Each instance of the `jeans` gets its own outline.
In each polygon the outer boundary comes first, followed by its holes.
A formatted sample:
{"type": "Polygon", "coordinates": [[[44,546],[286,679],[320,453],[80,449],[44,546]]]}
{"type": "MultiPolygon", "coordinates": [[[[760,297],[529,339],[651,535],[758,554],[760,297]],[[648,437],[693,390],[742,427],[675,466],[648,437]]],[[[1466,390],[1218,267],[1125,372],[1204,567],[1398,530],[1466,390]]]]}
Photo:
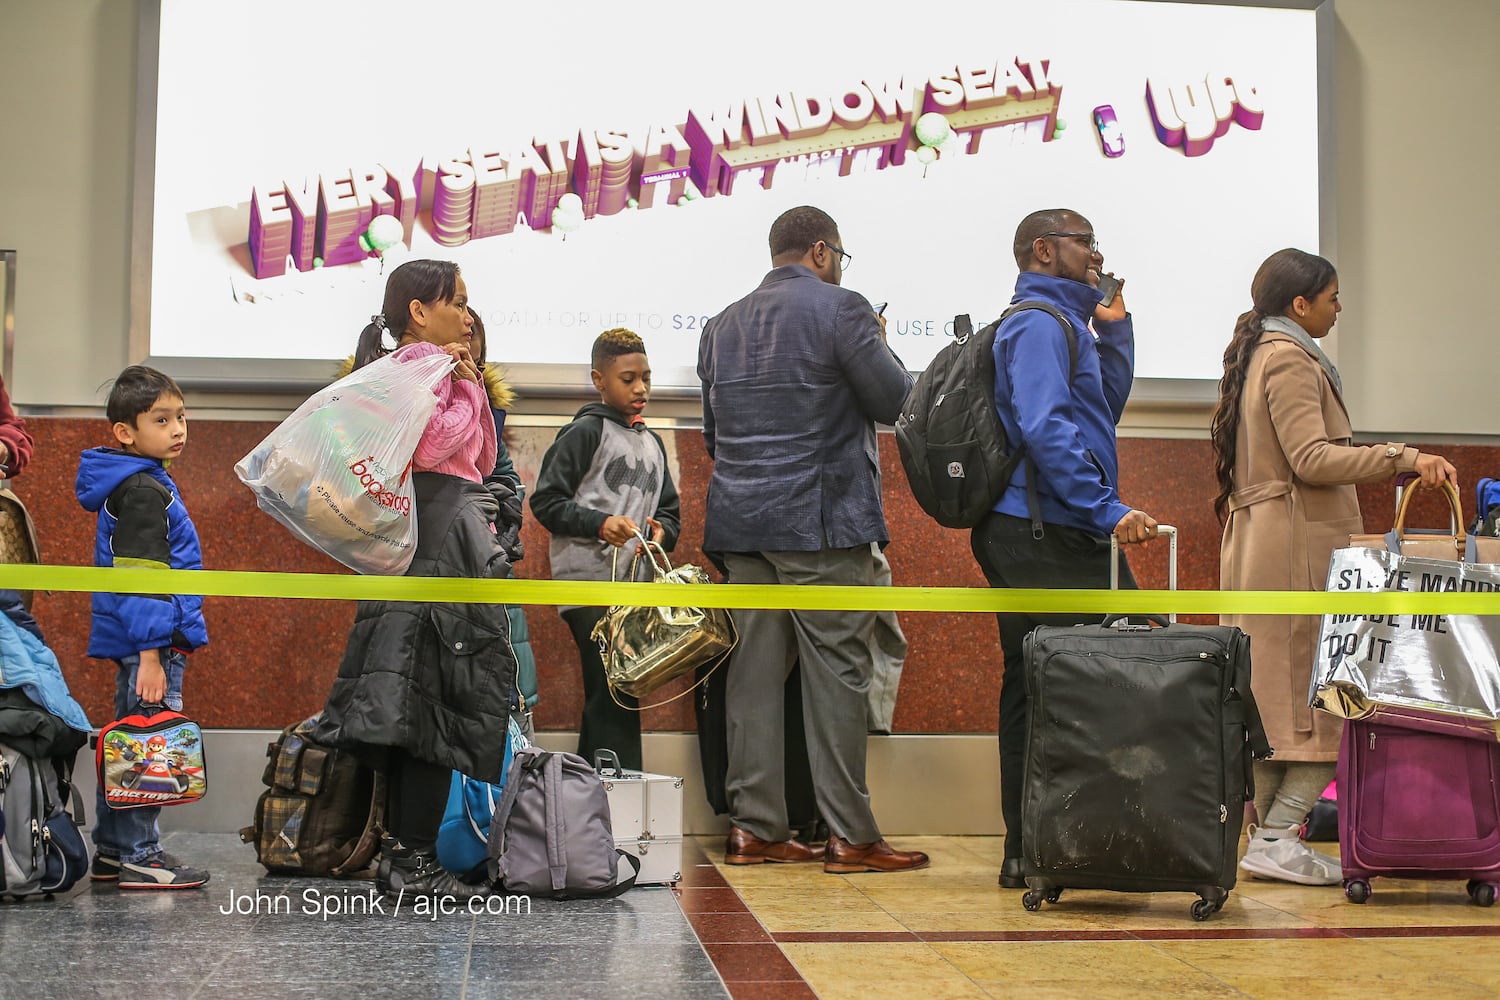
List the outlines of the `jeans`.
{"type": "MultiPolygon", "coordinates": [[[[137,862],[158,853],[160,836],[158,820],[162,807],[154,806],[117,810],[107,806],[102,787],[96,793],[96,824],[93,834],[95,849],[101,855],[118,858],[125,863],[137,862]]],[[[139,655],[132,655],[117,661],[116,691],[114,706],[116,720],[128,714],[141,702],[135,692],[139,655]]],[[[181,712],[183,679],[187,654],[165,647],[159,653],[166,678],[165,708],[181,712]]]]}

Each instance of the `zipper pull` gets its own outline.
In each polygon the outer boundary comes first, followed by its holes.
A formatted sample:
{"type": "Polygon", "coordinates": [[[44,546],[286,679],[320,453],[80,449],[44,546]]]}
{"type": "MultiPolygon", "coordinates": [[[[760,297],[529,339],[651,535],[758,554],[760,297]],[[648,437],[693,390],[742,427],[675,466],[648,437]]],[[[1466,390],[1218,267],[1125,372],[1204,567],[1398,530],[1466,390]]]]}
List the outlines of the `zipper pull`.
{"type": "Polygon", "coordinates": [[[1376,742],[1376,735],[1372,730],[1368,736],[1368,750],[1372,752],[1375,748],[1376,742]]]}

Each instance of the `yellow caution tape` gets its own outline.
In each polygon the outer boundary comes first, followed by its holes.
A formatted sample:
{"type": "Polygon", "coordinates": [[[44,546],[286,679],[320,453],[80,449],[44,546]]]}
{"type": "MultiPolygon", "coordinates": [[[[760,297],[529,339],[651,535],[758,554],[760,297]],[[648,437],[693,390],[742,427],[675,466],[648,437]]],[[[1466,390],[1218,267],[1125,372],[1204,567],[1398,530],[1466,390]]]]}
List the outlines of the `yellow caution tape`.
{"type": "Polygon", "coordinates": [[[1245,591],[1061,590],[928,587],[878,587],[639,583],[370,576],[335,574],[134,569],[0,564],[0,589],[76,592],[185,593],[227,597],[415,601],[596,606],[623,605],[878,611],[1166,614],[1414,614],[1475,615],[1500,614],[1500,593],[1456,593],[1245,591]]]}

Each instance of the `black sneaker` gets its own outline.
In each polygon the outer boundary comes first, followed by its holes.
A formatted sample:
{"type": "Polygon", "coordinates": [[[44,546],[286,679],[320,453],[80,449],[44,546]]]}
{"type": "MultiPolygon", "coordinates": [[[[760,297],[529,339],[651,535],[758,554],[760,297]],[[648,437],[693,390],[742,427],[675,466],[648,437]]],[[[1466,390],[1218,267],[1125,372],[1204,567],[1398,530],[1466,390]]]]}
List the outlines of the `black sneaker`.
{"type": "Polygon", "coordinates": [[[138,861],[122,864],[119,876],[119,889],[124,890],[187,889],[204,885],[210,878],[209,872],[184,865],[162,851],[138,861]]]}
{"type": "Polygon", "coordinates": [[[90,877],[92,881],[101,882],[114,882],[120,880],[121,862],[119,858],[94,853],[90,870],[90,877]]]}

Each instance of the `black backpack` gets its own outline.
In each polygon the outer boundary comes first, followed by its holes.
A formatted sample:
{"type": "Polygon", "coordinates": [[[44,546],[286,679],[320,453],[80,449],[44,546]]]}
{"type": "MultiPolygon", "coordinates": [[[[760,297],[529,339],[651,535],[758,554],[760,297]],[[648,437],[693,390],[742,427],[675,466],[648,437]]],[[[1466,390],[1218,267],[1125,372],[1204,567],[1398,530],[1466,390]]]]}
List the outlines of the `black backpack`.
{"type": "MultiPolygon", "coordinates": [[[[895,426],[900,455],[913,494],[922,509],[945,527],[970,528],[978,524],[991,510],[1008,485],[1025,454],[1024,446],[1012,451],[994,403],[995,381],[993,342],[1001,323],[1020,311],[1034,309],[1050,313],[1062,327],[1070,351],[1069,381],[1077,371],[1077,345],[1070,322],[1060,311],[1046,302],[1030,300],[1011,305],[1000,317],[974,334],[968,314],[955,317],[954,342],[944,347],[914,383],[895,426]]],[[[1032,519],[1040,525],[1033,474],[1027,480],[1032,519]]]]}
{"type": "Polygon", "coordinates": [[[372,863],[378,851],[385,797],[382,777],[355,758],[351,752],[322,744],[312,739],[320,714],[283,729],[279,737],[267,746],[268,761],[262,780],[268,789],[258,799],[253,825],[240,829],[241,841],[254,844],[259,862],[272,874],[329,876],[337,878],[365,878],[373,876],[372,863]]]}

